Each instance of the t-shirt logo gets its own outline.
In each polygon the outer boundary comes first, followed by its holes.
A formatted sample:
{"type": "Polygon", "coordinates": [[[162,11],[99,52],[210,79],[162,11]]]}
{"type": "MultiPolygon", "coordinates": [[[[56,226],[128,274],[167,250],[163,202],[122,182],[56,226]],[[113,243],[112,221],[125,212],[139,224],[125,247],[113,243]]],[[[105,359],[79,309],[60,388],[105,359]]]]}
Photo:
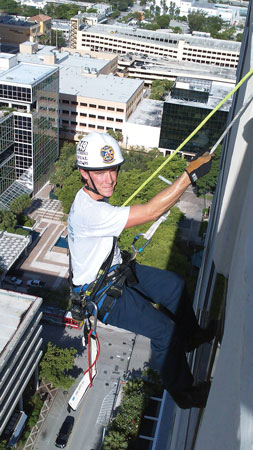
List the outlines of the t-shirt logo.
{"type": "Polygon", "coordinates": [[[114,155],[114,151],[112,147],[108,145],[105,145],[100,151],[101,155],[103,159],[103,162],[107,164],[110,163],[111,163],[115,160],[114,155]]]}

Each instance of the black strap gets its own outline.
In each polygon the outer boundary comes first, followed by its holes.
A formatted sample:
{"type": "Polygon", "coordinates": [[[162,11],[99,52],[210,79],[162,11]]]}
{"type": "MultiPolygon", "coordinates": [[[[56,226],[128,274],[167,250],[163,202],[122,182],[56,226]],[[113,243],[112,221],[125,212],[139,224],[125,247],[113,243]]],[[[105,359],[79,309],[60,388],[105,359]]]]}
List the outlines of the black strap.
{"type": "Polygon", "coordinates": [[[113,239],[113,243],[112,248],[110,253],[107,257],[106,259],[101,266],[98,273],[101,271],[103,272],[103,273],[96,283],[94,288],[92,291],[90,298],[90,300],[93,300],[96,294],[101,288],[106,277],[111,266],[113,260],[115,247],[116,245],[117,239],[114,235],[113,239]]]}

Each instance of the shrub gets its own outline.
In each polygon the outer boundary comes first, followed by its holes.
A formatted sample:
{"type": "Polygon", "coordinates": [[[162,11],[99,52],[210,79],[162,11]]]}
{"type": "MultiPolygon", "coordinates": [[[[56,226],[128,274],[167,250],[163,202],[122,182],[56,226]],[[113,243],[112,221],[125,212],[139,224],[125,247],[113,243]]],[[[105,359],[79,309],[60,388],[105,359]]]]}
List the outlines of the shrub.
{"type": "Polygon", "coordinates": [[[29,231],[25,230],[21,228],[18,228],[15,230],[16,234],[21,235],[28,236],[30,234],[29,231]]]}
{"type": "Polygon", "coordinates": [[[9,227],[5,230],[9,233],[14,233],[15,235],[16,231],[14,227],[9,227]]]}

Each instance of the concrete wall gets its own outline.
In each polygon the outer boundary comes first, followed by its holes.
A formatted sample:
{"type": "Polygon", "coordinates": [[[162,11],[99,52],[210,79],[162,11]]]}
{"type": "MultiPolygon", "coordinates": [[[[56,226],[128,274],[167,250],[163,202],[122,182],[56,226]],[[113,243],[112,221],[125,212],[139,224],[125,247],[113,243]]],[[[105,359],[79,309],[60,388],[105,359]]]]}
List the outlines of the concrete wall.
{"type": "MultiPolygon", "coordinates": [[[[253,130],[253,105],[252,100],[233,127],[226,146],[221,168],[221,187],[220,196],[222,200],[218,220],[217,232],[214,243],[214,261],[217,271],[228,277],[228,284],[226,300],[226,311],[224,335],[217,361],[210,393],[198,436],[195,450],[247,450],[252,448],[253,436],[253,361],[252,357],[253,337],[253,215],[252,205],[253,185],[253,165],[252,152],[253,130]]],[[[251,14],[248,18],[248,27],[245,32],[244,48],[238,72],[238,82],[253,66],[252,32],[253,14],[251,7],[251,14]]],[[[253,91],[253,81],[252,76],[240,89],[234,100],[233,116],[250,97],[253,91]]]]}
{"type": "Polygon", "coordinates": [[[148,149],[154,148],[159,146],[160,131],[160,127],[154,127],[136,124],[127,122],[124,128],[124,143],[128,149],[132,146],[137,146],[144,147],[148,149]]]}

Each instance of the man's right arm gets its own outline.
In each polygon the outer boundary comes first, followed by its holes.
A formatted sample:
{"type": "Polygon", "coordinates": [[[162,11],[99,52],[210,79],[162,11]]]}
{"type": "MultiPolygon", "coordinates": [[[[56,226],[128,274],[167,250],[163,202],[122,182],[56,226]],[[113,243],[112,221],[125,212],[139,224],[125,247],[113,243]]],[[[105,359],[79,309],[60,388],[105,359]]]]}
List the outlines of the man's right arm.
{"type": "Polygon", "coordinates": [[[191,183],[189,177],[185,171],[174,183],[163,190],[154,196],[150,201],[145,204],[136,205],[130,206],[130,210],[128,220],[126,224],[125,228],[128,228],[155,220],[171,208],[175,204],[191,183]]]}
{"type": "Polygon", "coordinates": [[[150,201],[145,204],[135,205],[131,206],[128,219],[125,228],[129,228],[135,226],[155,220],[167,211],[174,205],[175,205],[181,196],[192,182],[204,175],[211,169],[211,157],[208,152],[189,163],[184,173],[172,184],[154,196],[150,201]]]}

